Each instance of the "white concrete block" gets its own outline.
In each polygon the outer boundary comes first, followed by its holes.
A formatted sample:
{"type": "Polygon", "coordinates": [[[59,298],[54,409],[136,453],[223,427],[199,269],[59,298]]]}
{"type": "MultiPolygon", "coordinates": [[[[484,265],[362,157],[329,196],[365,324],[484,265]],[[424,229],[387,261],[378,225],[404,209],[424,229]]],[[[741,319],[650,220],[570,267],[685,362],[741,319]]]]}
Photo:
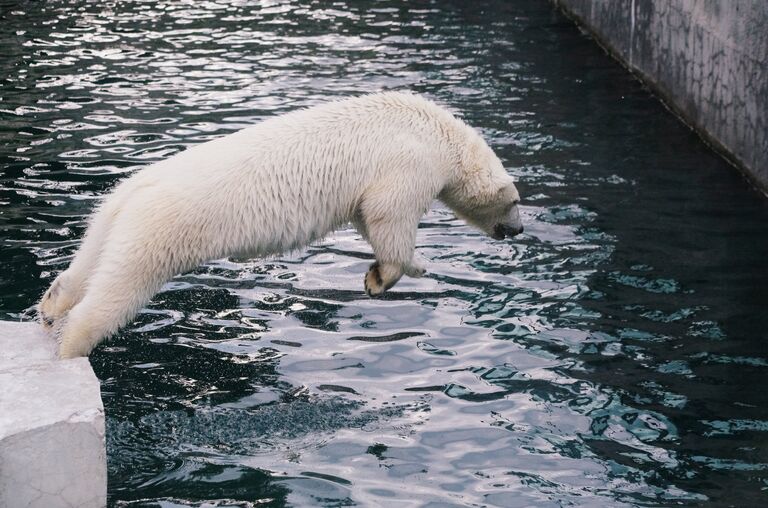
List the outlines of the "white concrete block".
{"type": "Polygon", "coordinates": [[[106,461],[103,406],[100,396],[100,385],[87,359],[83,358],[62,361],[55,359],[55,342],[37,323],[0,322],[0,508],[103,508],[106,504],[106,461]]]}

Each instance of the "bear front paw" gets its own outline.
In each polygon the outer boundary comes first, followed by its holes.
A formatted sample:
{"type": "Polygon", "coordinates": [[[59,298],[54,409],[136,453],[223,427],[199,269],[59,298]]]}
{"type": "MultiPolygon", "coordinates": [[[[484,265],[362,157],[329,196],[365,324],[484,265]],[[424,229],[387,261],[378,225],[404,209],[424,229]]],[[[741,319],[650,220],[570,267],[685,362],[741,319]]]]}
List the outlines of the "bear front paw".
{"type": "Polygon", "coordinates": [[[364,278],[364,285],[366,294],[371,297],[379,296],[392,287],[400,278],[403,274],[402,270],[390,264],[382,264],[375,262],[370,267],[364,278]]]}
{"type": "Polygon", "coordinates": [[[421,262],[416,260],[412,260],[411,264],[405,268],[405,275],[406,275],[412,278],[419,278],[424,276],[426,272],[426,268],[421,262]]]}
{"type": "Polygon", "coordinates": [[[381,295],[385,291],[384,284],[379,267],[379,263],[373,263],[364,277],[364,286],[366,294],[370,297],[381,295]]]}

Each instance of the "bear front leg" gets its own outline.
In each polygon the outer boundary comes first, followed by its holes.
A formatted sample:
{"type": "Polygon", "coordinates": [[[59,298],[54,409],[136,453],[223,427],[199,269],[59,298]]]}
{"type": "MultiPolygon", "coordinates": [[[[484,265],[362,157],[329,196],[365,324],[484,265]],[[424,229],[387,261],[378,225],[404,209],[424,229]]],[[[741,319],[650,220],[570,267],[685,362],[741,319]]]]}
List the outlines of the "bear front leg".
{"type": "Polygon", "coordinates": [[[367,194],[361,205],[361,216],[363,224],[357,226],[359,231],[363,231],[372,247],[377,261],[371,265],[364,278],[364,285],[367,296],[379,296],[396,284],[404,274],[414,277],[422,276],[425,268],[414,256],[416,232],[419,220],[429,202],[430,196],[412,196],[400,189],[383,186],[378,188],[378,192],[367,194]]]}

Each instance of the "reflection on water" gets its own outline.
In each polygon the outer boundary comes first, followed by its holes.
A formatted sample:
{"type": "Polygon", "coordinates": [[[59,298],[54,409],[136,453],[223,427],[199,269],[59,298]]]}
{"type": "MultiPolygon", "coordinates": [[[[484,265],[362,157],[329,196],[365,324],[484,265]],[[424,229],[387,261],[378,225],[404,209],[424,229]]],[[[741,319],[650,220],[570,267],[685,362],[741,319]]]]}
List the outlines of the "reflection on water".
{"type": "Polygon", "coordinates": [[[370,248],[349,228],[301,252],[267,260],[219,260],[173,279],[129,328],[97,350],[92,359],[102,385],[108,420],[109,494],[113,506],[608,506],[763,504],[768,486],[768,391],[761,389],[766,380],[768,204],[670,115],[636,82],[543,1],[410,3],[390,2],[173,2],[159,1],[9,3],[0,7],[0,204],[0,310],[5,318],[27,318],[34,300],[70,259],[96,199],[134,169],[276,114],[341,96],[385,89],[413,89],[452,107],[480,129],[520,183],[527,234],[501,243],[479,235],[438,204],[422,221],[417,243],[430,271],[424,280],[404,280],[382,300],[364,297],[362,277],[372,258],[370,248]]]}

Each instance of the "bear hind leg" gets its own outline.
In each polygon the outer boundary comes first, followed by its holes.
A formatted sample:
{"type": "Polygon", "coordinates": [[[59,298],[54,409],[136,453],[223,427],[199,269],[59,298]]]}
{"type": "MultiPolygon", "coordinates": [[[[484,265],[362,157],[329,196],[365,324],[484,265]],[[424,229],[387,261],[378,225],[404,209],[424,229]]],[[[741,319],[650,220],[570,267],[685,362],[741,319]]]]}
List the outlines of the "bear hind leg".
{"type": "Polygon", "coordinates": [[[81,296],[81,292],[77,279],[68,269],[61,273],[54,281],[44,294],[37,306],[37,312],[40,322],[46,329],[51,330],[79,300],[81,296]]]}
{"type": "Polygon", "coordinates": [[[174,272],[175,265],[171,262],[172,256],[166,255],[165,251],[154,258],[147,257],[137,245],[141,245],[144,239],[140,237],[134,242],[116,242],[103,252],[87,284],[83,298],[71,309],[58,328],[59,355],[62,359],[88,355],[99,342],[117,332],[120,327],[130,322],[136,314],[151,298],[174,272]]]}
{"type": "Polygon", "coordinates": [[[164,281],[160,273],[146,273],[139,275],[125,272],[124,267],[115,267],[114,271],[96,274],[89,283],[84,298],[72,308],[64,319],[58,332],[59,348],[59,356],[63,359],[81,356],[87,356],[96,345],[116,332],[133,318],[140,308],[147,303],[164,281]]]}
{"type": "Polygon", "coordinates": [[[85,237],[73,260],[68,268],[59,274],[38,303],[37,310],[39,321],[48,330],[55,328],[72,308],[83,298],[88,281],[97,264],[106,238],[110,230],[112,218],[105,210],[98,212],[88,229],[85,237]]]}

